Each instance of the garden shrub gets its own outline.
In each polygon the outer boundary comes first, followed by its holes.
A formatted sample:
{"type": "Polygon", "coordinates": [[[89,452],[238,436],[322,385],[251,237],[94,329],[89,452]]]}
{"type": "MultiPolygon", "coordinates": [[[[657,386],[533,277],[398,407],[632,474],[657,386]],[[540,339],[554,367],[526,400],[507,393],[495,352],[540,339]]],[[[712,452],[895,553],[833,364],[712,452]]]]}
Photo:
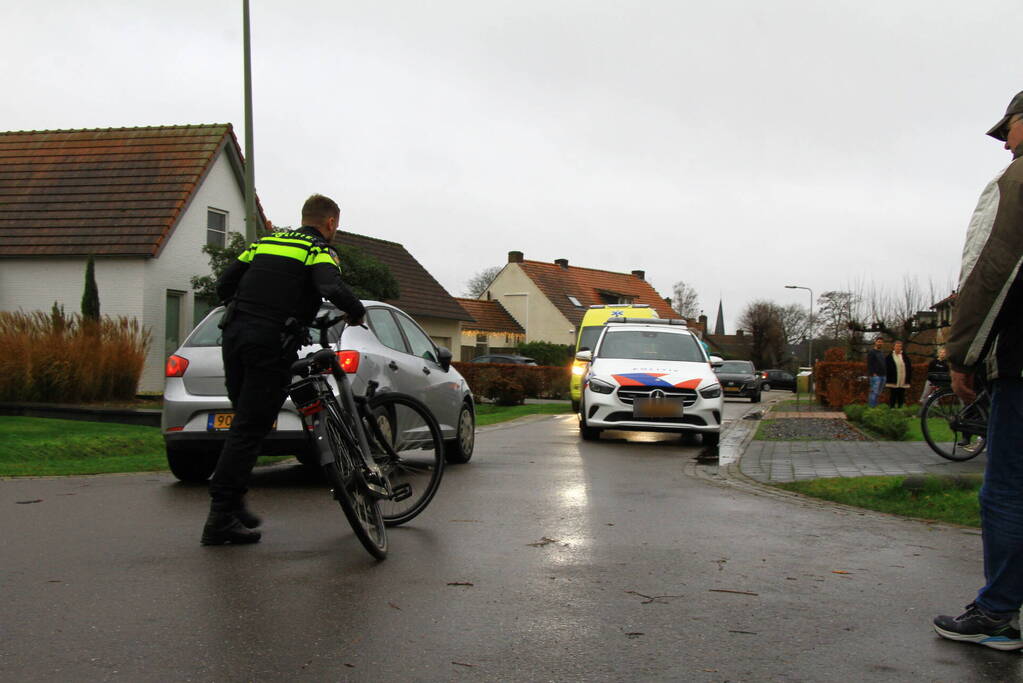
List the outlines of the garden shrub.
{"type": "Polygon", "coordinates": [[[36,312],[0,312],[0,371],[0,401],[68,403],[111,400],[129,400],[134,398],[152,335],[134,319],[102,317],[98,320],[91,320],[77,314],[66,315],[62,307],[54,306],[50,313],[36,312]]]}
{"type": "MultiPolygon", "coordinates": [[[[814,371],[815,393],[819,402],[836,408],[840,408],[852,403],[866,403],[869,391],[869,383],[865,362],[839,361],[822,361],[816,363],[814,371]]],[[[927,363],[913,363],[913,379],[910,387],[906,391],[906,403],[917,403],[922,393],[927,373],[927,363]]],[[[885,389],[878,400],[886,404],[888,397],[885,389]]]]}
{"type": "Polygon", "coordinates": [[[520,391],[523,398],[539,398],[562,399],[568,397],[570,370],[569,366],[536,366],[482,363],[457,362],[452,364],[465,378],[470,388],[477,397],[493,398],[497,400],[497,393],[507,396],[520,391]],[[511,384],[519,385],[519,390],[511,390],[511,384]]]}
{"type": "Polygon", "coordinates": [[[517,347],[518,354],[535,359],[538,366],[558,366],[570,364],[573,358],[574,346],[542,341],[533,341],[535,342],[520,343],[517,347]]]}
{"type": "Polygon", "coordinates": [[[870,430],[889,439],[898,441],[904,439],[909,430],[909,420],[916,417],[914,412],[907,413],[906,409],[892,409],[885,405],[881,405],[871,408],[861,404],[845,406],[845,412],[850,421],[860,424],[870,430]]]}

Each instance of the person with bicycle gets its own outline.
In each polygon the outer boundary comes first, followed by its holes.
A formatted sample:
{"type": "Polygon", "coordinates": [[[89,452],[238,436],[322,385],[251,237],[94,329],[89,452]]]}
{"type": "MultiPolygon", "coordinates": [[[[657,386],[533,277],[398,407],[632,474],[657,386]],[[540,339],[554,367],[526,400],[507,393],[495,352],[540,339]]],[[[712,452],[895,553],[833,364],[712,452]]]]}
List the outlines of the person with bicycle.
{"type": "Polygon", "coordinates": [[[1018,614],[1023,603],[1023,326],[1018,323],[1023,310],[1023,159],[1023,91],[1012,99],[1004,115],[987,134],[1005,143],[1014,160],[990,182],[982,193],[967,232],[954,317],[946,346],[954,391],[967,404],[977,398],[970,372],[984,363],[991,397],[987,437],[988,457],[980,499],[985,584],[963,614],[956,617],[941,615],[932,621],[939,636],[954,640],[977,643],[1000,650],[1023,650],[1018,614]]]}
{"type": "Polygon", "coordinates": [[[324,298],[347,313],[350,324],[361,324],[366,309],[342,281],[337,253],[329,245],[339,226],[340,208],[331,198],[314,193],[302,207],[302,228],[276,232],[252,243],[222,274],[216,285],[217,296],[228,305],[221,324],[223,335],[222,351],[227,392],[235,415],[209,486],[211,509],[202,531],[201,544],[209,545],[254,543],[260,541],[260,519],[246,508],[243,500],[262,442],[271,429],[285,400],[291,365],[324,298]]]}

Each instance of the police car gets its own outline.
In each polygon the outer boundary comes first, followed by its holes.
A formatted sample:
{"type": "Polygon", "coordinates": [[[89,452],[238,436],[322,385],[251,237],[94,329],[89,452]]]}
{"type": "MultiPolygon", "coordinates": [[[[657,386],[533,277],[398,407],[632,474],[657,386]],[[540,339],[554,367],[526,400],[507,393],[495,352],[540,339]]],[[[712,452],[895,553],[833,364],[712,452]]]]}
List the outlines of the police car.
{"type": "Polygon", "coordinates": [[[721,387],[705,350],[696,336],[679,320],[625,318],[608,321],[593,350],[579,352],[576,359],[590,363],[583,384],[579,412],[580,435],[585,440],[597,439],[602,431],[607,429],[656,432],[701,433],[704,445],[717,445],[721,432],[723,403],[721,387]]]}

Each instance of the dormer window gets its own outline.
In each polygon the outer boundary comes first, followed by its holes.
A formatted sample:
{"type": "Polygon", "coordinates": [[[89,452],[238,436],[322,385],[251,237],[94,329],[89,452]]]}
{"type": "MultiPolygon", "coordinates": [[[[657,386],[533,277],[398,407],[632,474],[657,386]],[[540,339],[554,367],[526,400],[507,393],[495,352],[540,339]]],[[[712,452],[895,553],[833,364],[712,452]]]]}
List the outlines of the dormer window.
{"type": "Polygon", "coordinates": [[[566,295],[567,297],[573,305],[577,307],[582,308],[583,306],[579,300],[574,296],[570,295],[566,295]]]}

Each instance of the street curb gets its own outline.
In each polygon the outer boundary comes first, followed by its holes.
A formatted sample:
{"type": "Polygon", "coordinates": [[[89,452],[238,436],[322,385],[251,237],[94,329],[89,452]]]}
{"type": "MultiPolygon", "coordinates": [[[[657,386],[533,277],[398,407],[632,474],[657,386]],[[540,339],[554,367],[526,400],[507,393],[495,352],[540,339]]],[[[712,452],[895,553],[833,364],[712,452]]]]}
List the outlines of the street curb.
{"type": "Polygon", "coordinates": [[[0,402],[0,415],[47,418],[125,424],[142,426],[161,427],[162,410],[147,409],[97,408],[66,404],[22,403],[0,402]]]}

